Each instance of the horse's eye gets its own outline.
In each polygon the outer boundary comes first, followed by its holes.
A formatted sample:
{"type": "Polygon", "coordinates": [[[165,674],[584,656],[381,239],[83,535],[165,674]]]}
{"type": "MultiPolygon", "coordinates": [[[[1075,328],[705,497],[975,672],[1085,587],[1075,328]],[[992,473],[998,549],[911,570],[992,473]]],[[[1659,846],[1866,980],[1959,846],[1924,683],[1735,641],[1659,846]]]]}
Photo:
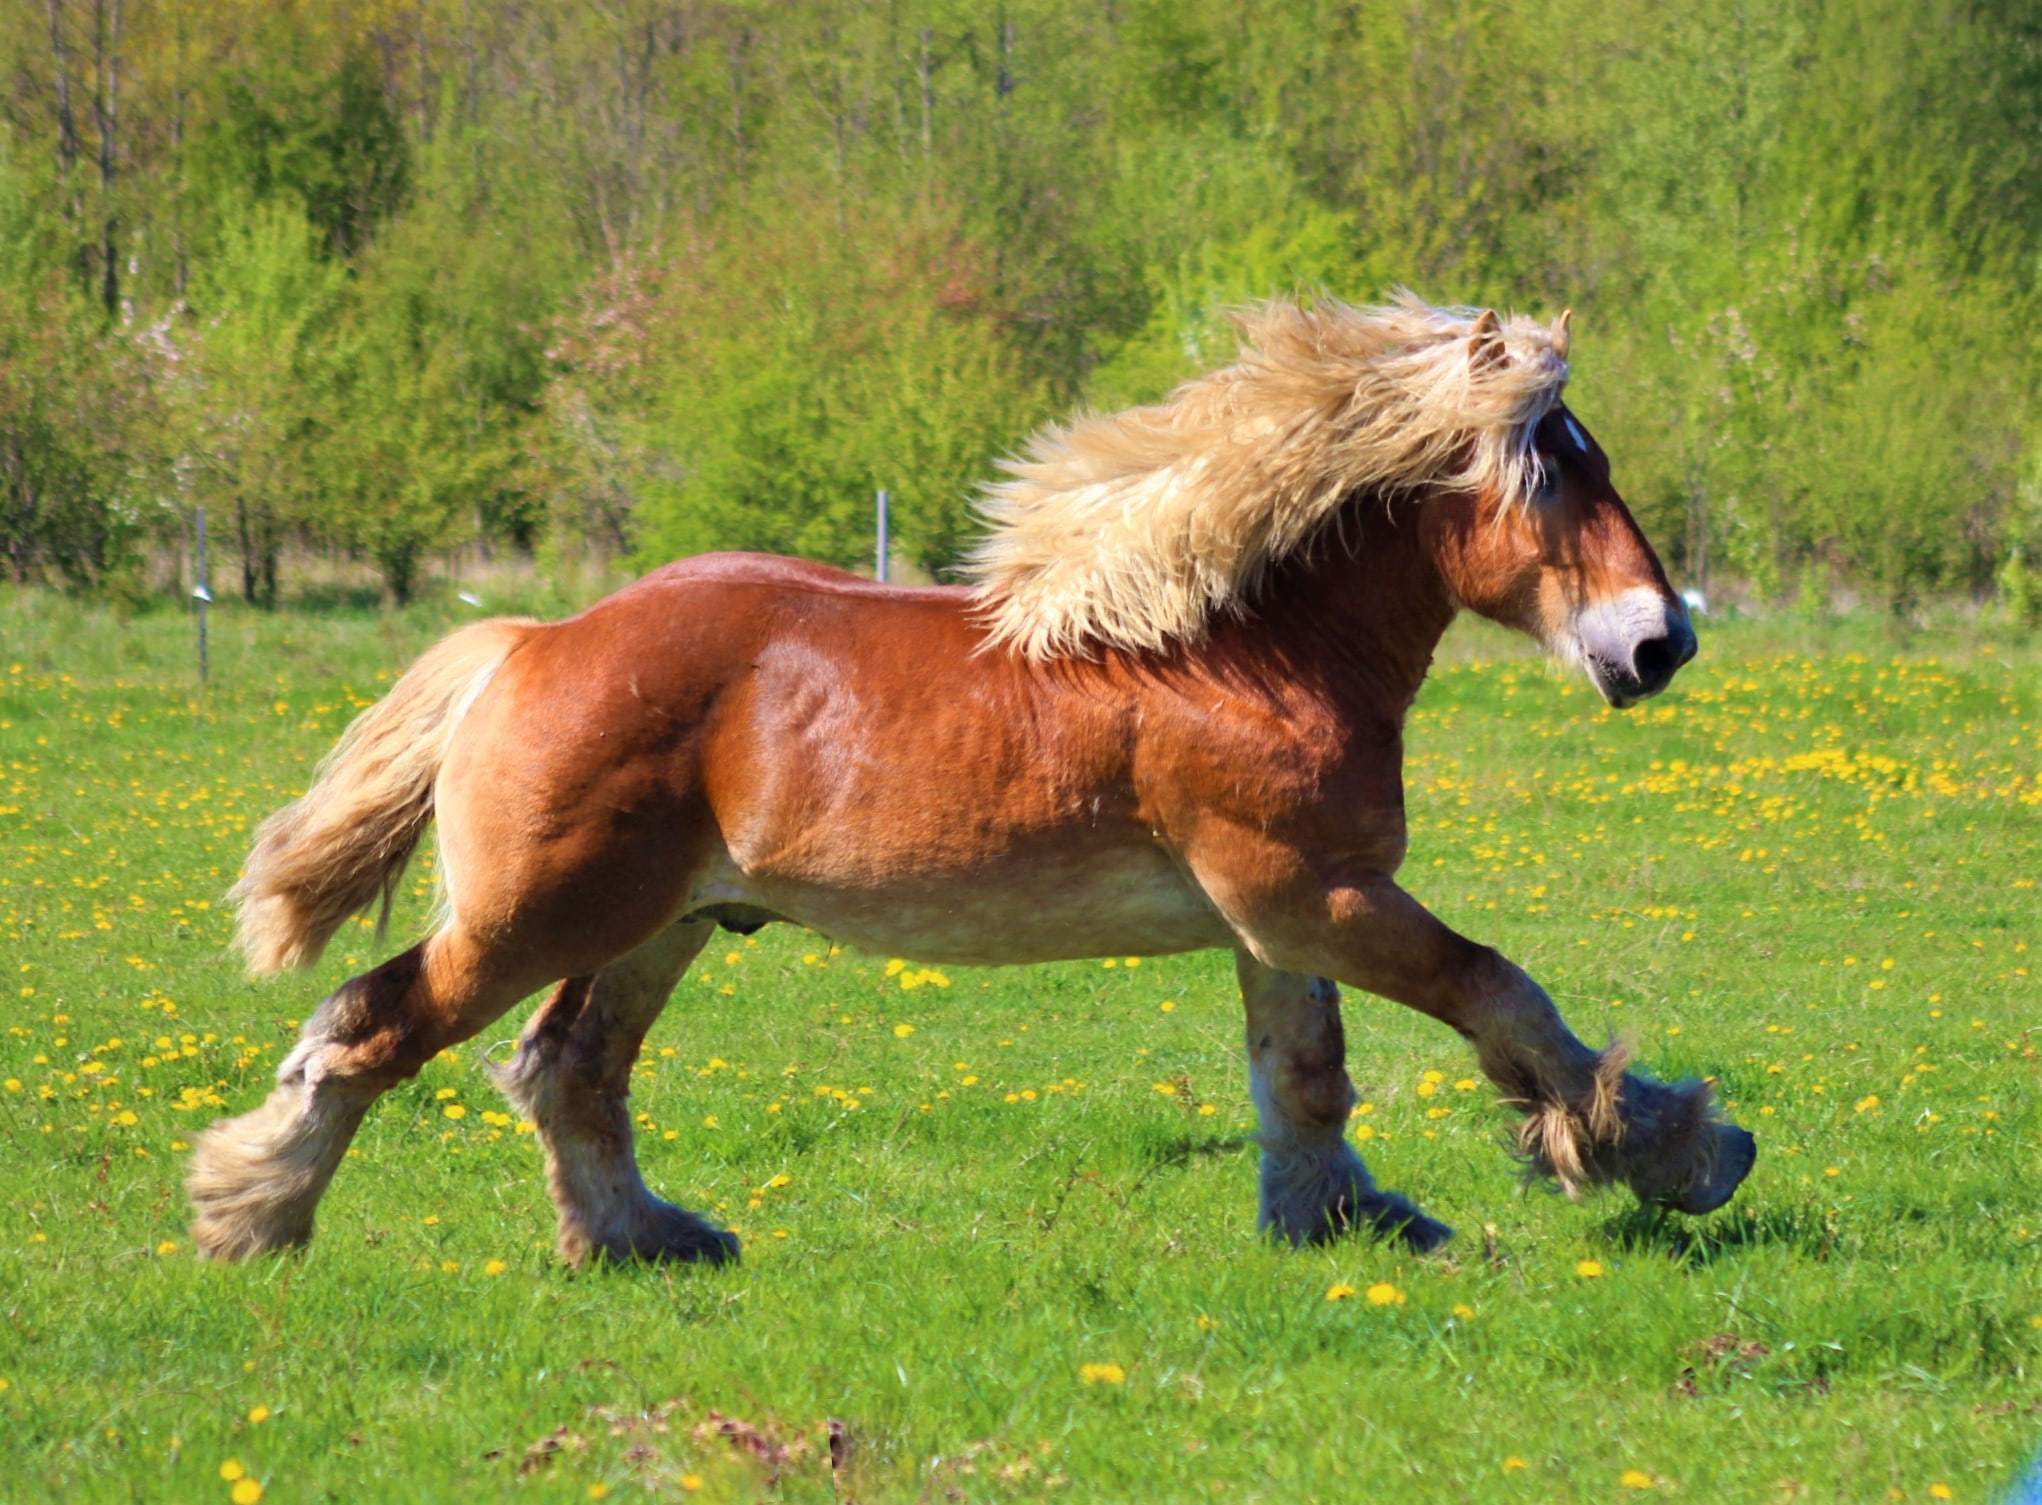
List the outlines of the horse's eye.
{"type": "Polygon", "coordinates": [[[1549,454],[1541,453],[1539,457],[1539,472],[1533,500],[1538,504],[1547,505],[1558,499],[1561,481],[1561,465],[1557,458],[1549,454]]]}

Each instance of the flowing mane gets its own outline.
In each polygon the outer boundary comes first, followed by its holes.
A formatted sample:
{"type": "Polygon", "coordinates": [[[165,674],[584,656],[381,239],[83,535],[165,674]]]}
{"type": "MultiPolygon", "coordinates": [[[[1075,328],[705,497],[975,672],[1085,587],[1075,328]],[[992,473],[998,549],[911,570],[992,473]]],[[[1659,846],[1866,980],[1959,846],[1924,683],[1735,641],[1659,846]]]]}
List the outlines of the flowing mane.
{"type": "Polygon", "coordinates": [[[1235,364],[1185,383],[1161,403],[1041,429],[980,501],[989,530],[967,566],[991,640],[1039,661],[1111,645],[1140,651],[1199,637],[1212,616],[1248,598],[1268,569],[1307,542],[1350,496],[1369,491],[1389,500],[1441,485],[1494,491],[1507,506],[1522,503],[1541,478],[1530,431],[1558,401],[1568,374],[1565,326],[1432,306],[1403,291],[1385,306],[1271,301],[1238,315],[1244,345],[1235,364]]]}

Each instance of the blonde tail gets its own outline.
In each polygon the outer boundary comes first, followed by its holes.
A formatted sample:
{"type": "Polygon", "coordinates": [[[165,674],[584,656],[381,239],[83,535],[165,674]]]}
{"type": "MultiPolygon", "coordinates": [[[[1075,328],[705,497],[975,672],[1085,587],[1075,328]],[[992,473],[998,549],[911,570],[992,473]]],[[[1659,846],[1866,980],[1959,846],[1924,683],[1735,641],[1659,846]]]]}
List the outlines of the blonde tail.
{"type": "Polygon", "coordinates": [[[312,964],[343,922],[381,897],[386,915],[390,896],[433,812],[434,781],[460,718],[510,651],[540,624],[526,619],[497,619],[466,627],[431,648],[402,676],[387,696],[357,717],[320,764],[308,793],[264,821],[231,899],[239,908],[237,940],[252,974],[266,974],[312,964]]]}

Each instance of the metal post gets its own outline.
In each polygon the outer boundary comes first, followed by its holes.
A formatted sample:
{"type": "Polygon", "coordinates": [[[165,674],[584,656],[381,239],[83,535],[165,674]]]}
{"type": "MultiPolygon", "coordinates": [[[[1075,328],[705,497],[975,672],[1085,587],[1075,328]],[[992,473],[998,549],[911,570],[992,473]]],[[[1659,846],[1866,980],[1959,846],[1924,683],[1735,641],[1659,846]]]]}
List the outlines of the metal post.
{"type": "Polygon", "coordinates": [[[206,510],[201,503],[196,512],[196,556],[195,565],[196,583],[192,595],[197,604],[197,641],[199,676],[202,684],[208,681],[209,673],[208,646],[208,609],[212,599],[208,578],[206,510]]]}
{"type": "Polygon", "coordinates": [[[889,532],[889,493],[882,489],[877,492],[876,515],[876,581],[887,582],[889,574],[890,537],[889,532]]]}

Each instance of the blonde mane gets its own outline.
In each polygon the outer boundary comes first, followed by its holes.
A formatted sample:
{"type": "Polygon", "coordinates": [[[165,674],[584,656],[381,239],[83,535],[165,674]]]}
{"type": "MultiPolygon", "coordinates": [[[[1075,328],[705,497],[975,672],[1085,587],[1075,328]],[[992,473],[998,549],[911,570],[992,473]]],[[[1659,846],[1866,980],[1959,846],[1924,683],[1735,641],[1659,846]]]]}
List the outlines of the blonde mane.
{"type": "Polygon", "coordinates": [[[1240,314],[1243,347],[1235,364],[1186,383],[1161,403],[1040,430],[979,502],[989,530],[967,566],[990,641],[1039,660],[1115,646],[1142,651],[1200,637],[1213,615],[1247,599],[1270,567],[1298,549],[1353,495],[1370,492],[1389,501],[1440,486],[1492,492],[1507,506],[1522,504],[1541,480],[1531,429],[1558,401],[1568,374],[1565,321],[1551,328],[1517,316],[1501,322],[1466,308],[1435,308],[1402,291],[1387,306],[1355,307],[1327,298],[1308,307],[1279,299],[1240,314]]]}

